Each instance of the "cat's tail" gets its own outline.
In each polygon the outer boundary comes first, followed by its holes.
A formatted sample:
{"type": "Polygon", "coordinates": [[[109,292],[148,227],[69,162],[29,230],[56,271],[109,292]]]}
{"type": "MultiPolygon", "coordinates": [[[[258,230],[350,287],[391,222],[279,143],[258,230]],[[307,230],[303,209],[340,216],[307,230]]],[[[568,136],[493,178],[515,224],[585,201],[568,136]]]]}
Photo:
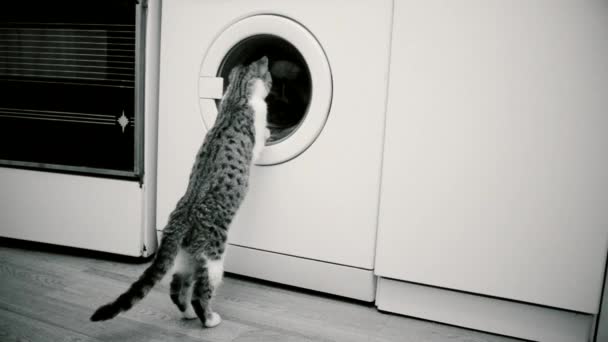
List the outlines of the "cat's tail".
{"type": "Polygon", "coordinates": [[[173,223],[164,228],[163,237],[160,246],[152,263],[144,272],[137,281],[134,282],[127,291],[122,294],[114,301],[98,308],[90,318],[91,321],[99,321],[111,319],[120,313],[128,310],[145,297],[155,284],[162,279],[172,266],[179,249],[184,230],[183,224],[173,223]]]}

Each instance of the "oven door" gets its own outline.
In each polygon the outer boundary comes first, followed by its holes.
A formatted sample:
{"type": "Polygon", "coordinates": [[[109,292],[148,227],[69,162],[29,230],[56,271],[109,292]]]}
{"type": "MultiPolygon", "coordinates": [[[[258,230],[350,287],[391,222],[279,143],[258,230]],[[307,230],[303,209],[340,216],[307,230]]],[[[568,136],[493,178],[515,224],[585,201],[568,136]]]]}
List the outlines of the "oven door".
{"type": "Polygon", "coordinates": [[[3,1],[0,7],[0,107],[0,165],[4,166],[142,180],[143,170],[143,98],[142,94],[144,21],[141,7],[131,0],[108,0],[94,3],[69,0],[45,1],[13,1],[3,1]]]}

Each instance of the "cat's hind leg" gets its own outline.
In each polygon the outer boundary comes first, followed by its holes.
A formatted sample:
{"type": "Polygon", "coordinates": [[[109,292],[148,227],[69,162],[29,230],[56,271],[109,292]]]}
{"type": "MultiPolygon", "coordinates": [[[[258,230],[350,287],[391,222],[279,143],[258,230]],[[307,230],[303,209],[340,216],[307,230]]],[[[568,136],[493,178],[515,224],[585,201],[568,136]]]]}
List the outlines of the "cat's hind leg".
{"type": "Polygon", "coordinates": [[[193,319],[197,317],[191,305],[192,288],[193,280],[193,266],[194,264],[190,255],[181,248],[176,258],[174,265],[174,274],[170,286],[170,298],[182,313],[185,319],[193,319]]]}
{"type": "Polygon", "coordinates": [[[219,279],[221,279],[221,275],[218,275],[218,269],[214,268],[212,260],[210,268],[210,262],[206,262],[204,266],[198,268],[195,274],[195,281],[192,296],[192,306],[195,312],[205,327],[209,328],[217,326],[221,323],[221,319],[220,315],[212,310],[211,303],[215,290],[219,284],[219,279]]]}
{"type": "Polygon", "coordinates": [[[198,318],[192,307],[191,302],[192,293],[193,285],[193,275],[190,273],[174,273],[172,281],[170,287],[170,295],[171,299],[181,312],[185,319],[193,319],[198,318]]]}

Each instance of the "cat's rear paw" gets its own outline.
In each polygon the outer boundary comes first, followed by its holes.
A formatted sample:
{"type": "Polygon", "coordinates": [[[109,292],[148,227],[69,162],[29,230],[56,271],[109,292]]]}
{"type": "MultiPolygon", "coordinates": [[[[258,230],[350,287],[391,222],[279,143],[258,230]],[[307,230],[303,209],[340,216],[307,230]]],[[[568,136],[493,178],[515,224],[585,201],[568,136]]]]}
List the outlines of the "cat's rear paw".
{"type": "Polygon", "coordinates": [[[222,320],[220,315],[218,313],[214,312],[213,312],[207,317],[206,318],[205,323],[205,327],[210,328],[214,327],[220,324],[222,320]]]}

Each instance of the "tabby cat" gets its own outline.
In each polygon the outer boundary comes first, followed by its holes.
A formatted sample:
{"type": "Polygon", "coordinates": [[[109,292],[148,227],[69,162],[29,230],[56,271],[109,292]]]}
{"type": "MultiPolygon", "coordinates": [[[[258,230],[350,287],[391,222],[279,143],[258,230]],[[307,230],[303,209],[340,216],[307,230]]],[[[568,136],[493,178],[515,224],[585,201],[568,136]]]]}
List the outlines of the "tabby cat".
{"type": "Polygon", "coordinates": [[[223,276],[223,261],[229,225],[243,200],[248,188],[248,177],[253,163],[260,154],[270,133],[267,128],[267,110],[265,99],[273,85],[267,57],[263,57],[247,66],[237,66],[230,71],[229,84],[219,106],[217,119],[198,152],[190,176],[187,190],[174,209],[163,232],[163,238],[153,262],[130,288],[113,302],[100,307],[91,317],[92,321],[108,320],[129,309],[146,295],[150,290],[169,270],[175,262],[175,271],[170,287],[170,297],[186,318],[191,319],[198,317],[205,327],[213,327],[221,323],[221,317],[211,309],[210,302],[223,276]]]}

